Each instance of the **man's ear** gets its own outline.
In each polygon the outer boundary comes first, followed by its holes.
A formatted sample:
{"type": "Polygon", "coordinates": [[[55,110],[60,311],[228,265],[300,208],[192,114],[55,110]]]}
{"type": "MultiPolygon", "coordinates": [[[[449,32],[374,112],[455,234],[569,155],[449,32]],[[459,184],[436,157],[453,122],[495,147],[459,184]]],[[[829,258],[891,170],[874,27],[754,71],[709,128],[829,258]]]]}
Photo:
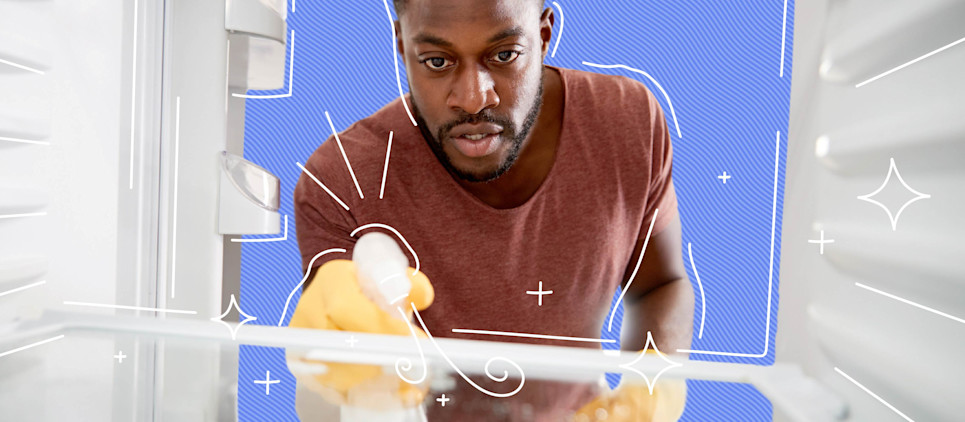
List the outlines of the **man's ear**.
{"type": "Polygon", "coordinates": [[[404,58],[404,46],[403,39],[401,33],[401,27],[400,22],[397,20],[393,22],[396,36],[396,45],[398,53],[404,58]]]}
{"type": "Polygon", "coordinates": [[[546,8],[543,12],[540,18],[540,35],[542,44],[541,53],[544,61],[549,49],[550,42],[552,38],[553,28],[555,21],[555,17],[552,8],[546,8]]]}

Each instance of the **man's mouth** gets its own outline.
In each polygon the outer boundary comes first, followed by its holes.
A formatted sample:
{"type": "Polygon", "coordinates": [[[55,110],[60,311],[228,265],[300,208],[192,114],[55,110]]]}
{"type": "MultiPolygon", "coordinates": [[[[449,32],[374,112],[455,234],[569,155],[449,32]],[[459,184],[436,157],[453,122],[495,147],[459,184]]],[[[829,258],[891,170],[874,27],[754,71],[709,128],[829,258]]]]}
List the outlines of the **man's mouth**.
{"type": "Polygon", "coordinates": [[[451,138],[453,141],[453,146],[463,155],[472,158],[479,158],[494,153],[499,145],[500,133],[480,133],[476,134],[465,134],[461,136],[451,138]]]}
{"type": "Polygon", "coordinates": [[[500,144],[501,134],[505,131],[502,126],[489,122],[472,124],[464,123],[453,127],[449,134],[452,140],[452,144],[462,155],[472,158],[479,158],[494,153],[500,144]]]}

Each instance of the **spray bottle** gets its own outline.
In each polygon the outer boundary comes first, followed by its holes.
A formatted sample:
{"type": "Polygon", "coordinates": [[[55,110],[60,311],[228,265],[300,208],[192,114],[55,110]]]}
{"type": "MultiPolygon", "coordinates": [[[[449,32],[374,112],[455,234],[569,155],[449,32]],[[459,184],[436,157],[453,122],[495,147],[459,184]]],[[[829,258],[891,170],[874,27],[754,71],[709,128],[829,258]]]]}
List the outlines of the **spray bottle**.
{"type": "MultiPolygon", "coordinates": [[[[357,269],[359,284],[365,296],[390,315],[400,319],[404,319],[395,307],[408,302],[398,301],[407,297],[411,289],[411,283],[407,275],[408,260],[394,239],[384,233],[370,232],[360,237],[354,247],[352,259],[357,269]]],[[[342,421],[377,422],[423,422],[427,420],[422,405],[406,409],[384,410],[375,410],[342,405],[340,412],[342,421]]],[[[382,370],[392,373],[394,368],[387,367],[382,370]]]]}

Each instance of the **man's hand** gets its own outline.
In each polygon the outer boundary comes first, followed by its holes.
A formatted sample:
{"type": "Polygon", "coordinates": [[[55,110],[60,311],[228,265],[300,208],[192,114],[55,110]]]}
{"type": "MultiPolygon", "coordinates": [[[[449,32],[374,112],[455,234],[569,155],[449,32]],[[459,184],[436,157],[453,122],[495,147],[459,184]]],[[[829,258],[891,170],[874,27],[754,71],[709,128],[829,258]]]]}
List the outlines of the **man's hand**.
{"type": "MultiPolygon", "coordinates": [[[[351,260],[333,260],[319,267],[309,287],[304,291],[288,327],[321,329],[410,336],[409,320],[412,314],[410,302],[419,310],[427,308],[433,301],[434,291],[427,277],[420,272],[409,276],[412,287],[408,299],[399,303],[407,318],[402,320],[402,314],[394,315],[386,312],[364,295],[358,280],[356,268],[351,260]]],[[[385,371],[379,366],[310,361],[303,358],[289,356],[289,366],[298,381],[331,403],[359,407],[387,409],[412,407],[421,403],[428,386],[407,384],[392,370],[385,371]],[[322,373],[303,370],[311,367],[325,369],[322,373]]],[[[418,336],[426,337],[420,329],[413,327],[418,336]]],[[[408,274],[414,271],[411,267],[408,274]]]]}

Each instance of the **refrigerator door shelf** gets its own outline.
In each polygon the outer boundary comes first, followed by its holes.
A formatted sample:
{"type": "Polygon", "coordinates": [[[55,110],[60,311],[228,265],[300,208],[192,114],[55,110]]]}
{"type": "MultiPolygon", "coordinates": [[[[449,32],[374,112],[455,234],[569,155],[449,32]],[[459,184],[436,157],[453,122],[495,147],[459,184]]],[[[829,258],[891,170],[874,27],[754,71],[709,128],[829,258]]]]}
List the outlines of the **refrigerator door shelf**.
{"type": "Polygon", "coordinates": [[[271,234],[278,233],[280,229],[279,198],[280,183],[278,178],[263,168],[242,158],[226,152],[222,152],[222,165],[220,190],[219,233],[224,234],[271,234]]]}
{"type": "Polygon", "coordinates": [[[234,32],[241,32],[272,39],[284,44],[286,37],[286,17],[283,9],[280,11],[260,0],[226,0],[225,7],[225,29],[234,32]]]}

